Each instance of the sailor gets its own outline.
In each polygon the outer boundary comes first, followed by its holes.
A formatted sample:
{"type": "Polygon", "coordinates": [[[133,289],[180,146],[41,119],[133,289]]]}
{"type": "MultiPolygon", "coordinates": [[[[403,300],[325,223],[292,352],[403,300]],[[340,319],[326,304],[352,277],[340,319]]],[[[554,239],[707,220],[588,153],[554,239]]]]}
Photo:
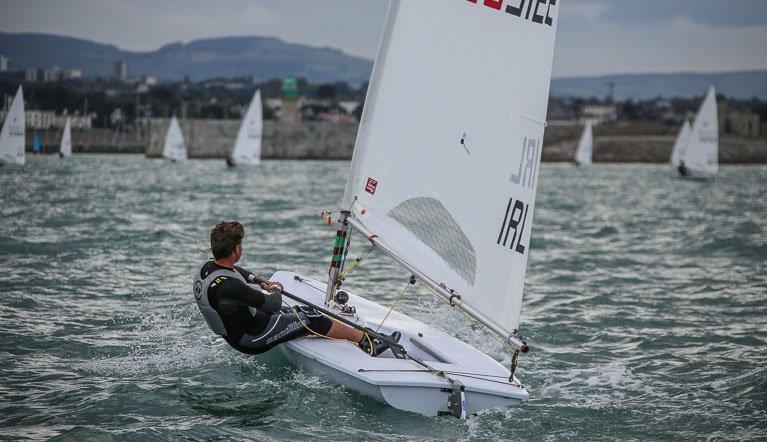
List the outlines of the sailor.
{"type": "Polygon", "coordinates": [[[689,170],[686,166],[683,160],[680,160],[680,162],[678,168],[679,173],[683,176],[687,176],[689,174],[689,170]]]}
{"type": "MultiPolygon", "coordinates": [[[[234,348],[244,353],[255,354],[263,353],[282,343],[310,334],[314,334],[336,339],[343,339],[356,344],[362,350],[372,356],[378,356],[389,348],[387,344],[359,330],[335,321],[312,308],[283,306],[280,284],[262,278],[236,265],[243,253],[242,240],[245,234],[243,226],[237,221],[229,222],[222,221],[213,228],[210,234],[211,249],[214,259],[206,260],[194,274],[193,290],[197,305],[210,329],[222,337],[234,348]],[[253,283],[258,289],[248,285],[253,283]]],[[[398,331],[392,334],[393,340],[398,341],[400,336],[398,331]]]]}

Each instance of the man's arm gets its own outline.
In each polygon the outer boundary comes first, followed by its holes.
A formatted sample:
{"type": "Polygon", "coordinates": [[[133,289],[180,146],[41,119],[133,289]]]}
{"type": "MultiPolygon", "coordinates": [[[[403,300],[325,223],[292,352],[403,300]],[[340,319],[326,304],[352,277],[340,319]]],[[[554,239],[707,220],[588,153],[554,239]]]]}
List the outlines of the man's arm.
{"type": "Polygon", "coordinates": [[[228,299],[238,301],[246,304],[268,314],[272,314],[280,310],[282,303],[282,298],[281,294],[273,295],[268,295],[251,287],[239,280],[232,278],[227,278],[221,283],[216,292],[218,296],[219,300],[228,299]]]}
{"type": "Polygon", "coordinates": [[[282,285],[278,283],[274,283],[266,279],[262,278],[247,270],[239,266],[234,265],[234,269],[239,272],[244,279],[249,282],[254,284],[258,284],[262,289],[266,290],[270,290],[270,286],[274,285],[278,285],[280,289],[282,289],[282,285]]]}

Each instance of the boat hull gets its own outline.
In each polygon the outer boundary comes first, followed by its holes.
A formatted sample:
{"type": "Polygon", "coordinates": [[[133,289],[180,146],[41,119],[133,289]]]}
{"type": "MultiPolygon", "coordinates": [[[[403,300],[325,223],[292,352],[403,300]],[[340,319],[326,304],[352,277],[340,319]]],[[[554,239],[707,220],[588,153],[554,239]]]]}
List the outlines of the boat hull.
{"type": "MultiPolygon", "coordinates": [[[[311,336],[294,340],[279,347],[290,362],[312,374],[326,378],[366,396],[388,404],[398,409],[433,416],[448,412],[448,402],[451,394],[450,383],[409,360],[396,359],[389,351],[374,359],[346,341],[330,340],[311,336]]],[[[482,410],[519,404],[528,398],[528,393],[515,377],[514,383],[508,380],[510,373],[508,369],[480,351],[422,322],[395,311],[390,316],[381,328],[380,332],[389,333],[396,329],[402,333],[401,343],[410,354],[423,360],[433,368],[444,371],[464,386],[467,413],[471,414],[482,410]]],[[[277,272],[271,280],[281,282],[286,290],[314,303],[323,304],[325,284],[288,272],[277,272]]],[[[357,308],[357,314],[348,318],[375,330],[389,309],[350,293],[349,304],[357,308]]]]}

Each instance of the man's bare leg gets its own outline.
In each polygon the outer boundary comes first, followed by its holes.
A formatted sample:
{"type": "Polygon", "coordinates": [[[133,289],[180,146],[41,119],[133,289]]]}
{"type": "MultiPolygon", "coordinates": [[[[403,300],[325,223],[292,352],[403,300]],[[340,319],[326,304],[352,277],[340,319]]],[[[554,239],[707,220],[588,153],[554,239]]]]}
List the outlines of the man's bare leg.
{"type": "Polygon", "coordinates": [[[330,330],[328,331],[327,336],[331,338],[340,339],[344,339],[354,343],[360,342],[364,338],[364,333],[361,331],[338,322],[333,322],[330,330]]]}

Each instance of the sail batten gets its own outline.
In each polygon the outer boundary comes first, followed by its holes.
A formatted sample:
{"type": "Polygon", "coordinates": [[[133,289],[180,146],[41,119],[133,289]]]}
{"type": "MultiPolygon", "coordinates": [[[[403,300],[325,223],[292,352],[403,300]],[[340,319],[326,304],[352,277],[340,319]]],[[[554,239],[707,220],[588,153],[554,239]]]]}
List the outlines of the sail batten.
{"type": "Polygon", "coordinates": [[[232,160],[235,164],[243,164],[256,165],[260,163],[261,155],[263,126],[261,94],[260,90],[256,90],[243,119],[240,126],[233,151],[231,156],[232,160]]]}
{"type": "Polygon", "coordinates": [[[5,118],[2,128],[0,131],[0,163],[5,163],[22,165],[25,164],[25,128],[26,130],[24,109],[23,92],[20,85],[5,118]]]}
{"type": "Polygon", "coordinates": [[[558,7],[544,4],[540,23],[464,0],[427,0],[412,2],[395,0],[390,4],[358,134],[342,207],[351,209],[353,223],[380,237],[390,251],[431,280],[443,284],[448,293],[460,294],[462,303],[503,330],[515,330],[519,319],[530,237],[548,98],[558,7]]]}

